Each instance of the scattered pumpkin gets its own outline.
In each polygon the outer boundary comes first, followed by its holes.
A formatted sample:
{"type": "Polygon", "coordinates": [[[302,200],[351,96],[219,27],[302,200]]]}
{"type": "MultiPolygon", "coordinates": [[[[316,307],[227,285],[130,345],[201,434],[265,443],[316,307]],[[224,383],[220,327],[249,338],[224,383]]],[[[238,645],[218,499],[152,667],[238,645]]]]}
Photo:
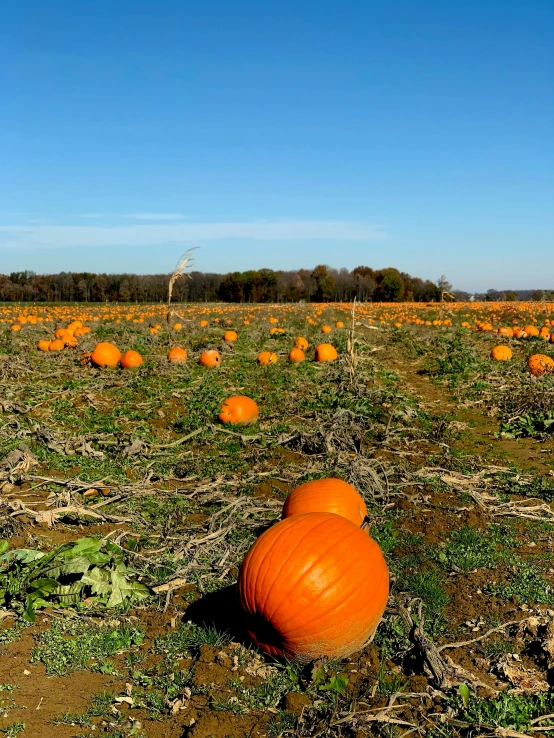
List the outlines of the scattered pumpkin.
{"type": "Polygon", "coordinates": [[[49,351],[51,351],[55,352],[63,350],[64,346],[64,342],[60,339],[56,339],[54,340],[49,342],[49,351]]]}
{"type": "Polygon", "coordinates": [[[223,337],[226,342],[234,342],[238,340],[238,335],[234,330],[230,330],[225,332],[224,337],[223,337]]]}
{"type": "Polygon", "coordinates": [[[321,332],[325,334],[331,333],[332,332],[332,328],[328,325],[323,325],[321,329],[321,332]]]}
{"type": "Polygon", "coordinates": [[[286,518],[294,515],[315,512],[325,512],[334,513],[348,519],[358,526],[362,525],[368,513],[366,505],[363,499],[353,486],[337,478],[324,478],[302,484],[290,493],[283,506],[282,517],[286,518]]]}
{"type": "Polygon", "coordinates": [[[305,338],[301,337],[297,337],[295,340],[295,347],[305,351],[308,349],[309,345],[308,341],[305,338]]]}
{"type": "Polygon", "coordinates": [[[116,368],[121,358],[121,353],[116,346],[109,342],[100,342],[94,349],[90,357],[93,364],[99,367],[106,368],[116,368]]]}
{"type": "Polygon", "coordinates": [[[539,354],[535,354],[530,356],[527,363],[528,369],[533,376],[539,376],[554,371],[554,360],[547,355],[539,354]]]}
{"type": "Polygon", "coordinates": [[[240,568],[238,579],[238,599],[246,617],[246,628],[253,643],[271,656],[285,657],[304,662],[324,657],[335,658],[345,657],[360,649],[376,629],[387,604],[389,589],[389,578],[386,564],[378,544],[360,528],[347,519],[332,513],[307,513],[286,518],[265,531],[250,548],[240,568]]]}
{"type": "Polygon", "coordinates": [[[507,346],[503,345],[498,345],[493,348],[491,352],[491,358],[497,361],[507,361],[511,359],[513,354],[511,349],[507,346]]]}
{"type": "Polygon", "coordinates": [[[198,360],[199,364],[206,367],[213,368],[220,365],[221,361],[221,357],[218,351],[214,350],[208,350],[201,353],[198,360]]]}
{"type": "Polygon", "coordinates": [[[316,347],[315,354],[315,360],[319,362],[327,362],[336,360],[338,358],[338,354],[334,346],[330,344],[320,344],[316,347]]]}
{"type": "Polygon", "coordinates": [[[288,359],[292,363],[300,363],[305,360],[305,355],[301,348],[294,347],[289,353],[288,359]]]}
{"type": "Polygon", "coordinates": [[[167,356],[168,362],[176,364],[186,361],[187,357],[187,352],[182,348],[178,347],[174,347],[168,352],[167,356]]]}
{"type": "Polygon", "coordinates": [[[49,351],[50,343],[50,341],[46,339],[42,339],[44,340],[39,340],[37,347],[39,351],[49,351]]]}
{"type": "Polygon", "coordinates": [[[277,354],[267,351],[263,351],[257,355],[257,363],[262,366],[267,366],[272,363],[276,363],[278,360],[277,354]]]}
{"type": "Polygon", "coordinates": [[[136,351],[132,350],[127,350],[122,356],[120,360],[121,367],[125,369],[129,369],[138,367],[143,363],[143,359],[140,353],[136,351]]]}
{"type": "Polygon", "coordinates": [[[242,395],[228,397],[222,404],[218,418],[225,424],[238,425],[248,425],[256,422],[259,415],[259,410],[257,404],[249,397],[242,395]]]}

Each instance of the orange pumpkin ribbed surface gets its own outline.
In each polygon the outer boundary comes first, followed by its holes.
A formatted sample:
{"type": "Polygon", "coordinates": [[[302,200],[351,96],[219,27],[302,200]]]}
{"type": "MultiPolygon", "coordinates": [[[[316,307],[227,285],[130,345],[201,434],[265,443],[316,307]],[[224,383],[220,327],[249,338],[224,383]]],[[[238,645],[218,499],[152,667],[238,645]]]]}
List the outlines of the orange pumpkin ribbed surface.
{"type": "Polygon", "coordinates": [[[533,376],[540,376],[546,373],[554,372],[554,360],[549,356],[541,354],[535,354],[528,358],[527,366],[530,372],[533,376]]]}
{"type": "Polygon", "coordinates": [[[538,337],[539,335],[539,330],[536,326],[532,325],[526,325],[523,329],[528,337],[538,337]]]}
{"type": "Polygon", "coordinates": [[[209,350],[201,353],[198,360],[198,363],[203,366],[210,368],[212,368],[220,365],[221,361],[221,357],[218,351],[214,350],[209,350]]]}
{"type": "Polygon", "coordinates": [[[511,349],[507,346],[503,345],[498,345],[493,348],[490,355],[493,360],[500,361],[506,361],[511,359],[513,354],[511,349]]]}
{"type": "Polygon", "coordinates": [[[39,341],[37,346],[38,350],[43,351],[49,351],[50,341],[51,340],[45,339],[39,341]]]}
{"type": "Polygon", "coordinates": [[[64,346],[64,342],[60,339],[56,339],[54,340],[49,342],[49,351],[51,351],[55,352],[63,350],[64,346]]]}
{"type": "Polygon", "coordinates": [[[389,589],[388,569],[378,544],[359,528],[348,520],[332,513],[309,513],[286,518],[263,533],[252,546],[241,565],[238,580],[238,595],[240,604],[246,615],[247,630],[253,643],[272,656],[284,656],[303,662],[323,657],[338,658],[347,656],[360,649],[376,629],[387,604],[389,589]]]}
{"type": "Polygon", "coordinates": [[[226,342],[234,342],[238,340],[238,335],[235,331],[231,330],[225,332],[224,337],[223,337],[226,342]]]}
{"type": "Polygon", "coordinates": [[[264,352],[259,353],[257,357],[257,363],[262,366],[266,366],[272,363],[276,363],[278,361],[278,357],[275,353],[267,351],[262,351],[264,352]]]}
{"type": "Polygon", "coordinates": [[[295,347],[305,351],[308,349],[309,345],[308,341],[303,337],[297,337],[295,340],[295,347]]]}
{"type": "Polygon", "coordinates": [[[324,478],[318,480],[314,480],[301,485],[291,492],[284,503],[282,517],[287,518],[294,515],[312,512],[328,512],[337,514],[349,520],[358,526],[362,525],[367,515],[367,508],[363,499],[353,486],[337,478],[324,478]]]}
{"type": "Polygon", "coordinates": [[[295,347],[289,353],[289,361],[292,363],[299,363],[305,360],[305,355],[301,348],[295,347]]]}
{"type": "Polygon", "coordinates": [[[117,347],[111,343],[107,342],[100,342],[94,349],[90,357],[92,362],[97,366],[105,368],[115,368],[118,364],[121,358],[121,353],[117,347]]]}
{"type": "Polygon", "coordinates": [[[135,368],[139,366],[143,363],[143,359],[140,353],[136,351],[132,350],[128,350],[121,356],[120,363],[123,369],[128,369],[135,368]]]}
{"type": "Polygon", "coordinates": [[[324,362],[333,361],[338,358],[338,354],[334,346],[330,344],[321,344],[316,347],[315,354],[315,360],[319,362],[324,362]]]}
{"type": "Polygon", "coordinates": [[[228,397],[223,403],[218,417],[224,424],[239,425],[248,425],[254,423],[258,419],[259,411],[258,407],[254,400],[244,395],[228,397]]]}
{"type": "Polygon", "coordinates": [[[181,363],[187,360],[187,354],[185,350],[179,347],[174,347],[167,353],[167,358],[170,363],[181,363]]]}

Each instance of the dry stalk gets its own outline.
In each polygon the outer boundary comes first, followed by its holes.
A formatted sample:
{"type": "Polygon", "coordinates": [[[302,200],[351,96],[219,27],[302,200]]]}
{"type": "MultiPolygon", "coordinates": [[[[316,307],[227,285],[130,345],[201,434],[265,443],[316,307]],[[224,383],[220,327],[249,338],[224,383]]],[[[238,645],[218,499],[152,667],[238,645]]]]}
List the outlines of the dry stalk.
{"type": "Polygon", "coordinates": [[[358,363],[358,357],[355,350],[355,339],[354,335],[355,323],[356,297],[354,297],[352,309],[352,316],[351,325],[347,342],[347,364],[350,376],[350,383],[353,384],[355,377],[356,368],[358,363]]]}
{"type": "Polygon", "coordinates": [[[186,274],[187,270],[191,268],[194,263],[192,256],[192,253],[196,247],[186,252],[180,259],[170,277],[168,287],[168,298],[167,319],[168,325],[172,318],[178,314],[171,310],[171,302],[174,284],[180,278],[187,275],[190,279],[190,275],[186,274]]]}

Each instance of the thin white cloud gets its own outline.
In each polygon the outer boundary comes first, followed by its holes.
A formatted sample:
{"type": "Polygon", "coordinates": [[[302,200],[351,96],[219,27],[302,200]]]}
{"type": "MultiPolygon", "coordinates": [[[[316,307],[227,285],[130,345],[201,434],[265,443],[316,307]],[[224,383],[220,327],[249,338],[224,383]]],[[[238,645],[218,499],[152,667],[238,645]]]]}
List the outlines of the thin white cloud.
{"type": "Polygon", "coordinates": [[[106,217],[107,216],[103,213],[84,213],[76,215],[78,218],[87,219],[98,219],[106,217]]]}
{"type": "Polygon", "coordinates": [[[382,228],[368,223],[332,220],[293,220],[285,221],[199,223],[164,224],[117,226],[97,226],[89,225],[77,226],[55,225],[0,225],[0,248],[11,249],[101,247],[132,246],[156,246],[173,243],[196,243],[226,239],[248,239],[266,241],[328,240],[350,242],[374,241],[387,237],[382,228]]]}
{"type": "Polygon", "coordinates": [[[129,219],[137,220],[156,221],[170,221],[183,220],[188,218],[189,216],[177,213],[147,213],[143,213],[127,214],[125,217],[129,219]]]}

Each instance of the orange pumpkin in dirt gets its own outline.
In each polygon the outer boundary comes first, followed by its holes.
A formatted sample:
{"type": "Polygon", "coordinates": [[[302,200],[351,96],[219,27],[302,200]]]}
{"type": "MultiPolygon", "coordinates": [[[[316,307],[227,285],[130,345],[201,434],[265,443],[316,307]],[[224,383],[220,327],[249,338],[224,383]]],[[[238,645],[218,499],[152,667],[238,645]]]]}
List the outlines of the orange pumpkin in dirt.
{"type": "Polygon", "coordinates": [[[92,363],[99,367],[106,368],[116,368],[121,358],[121,353],[117,347],[111,343],[107,342],[99,342],[91,354],[91,359],[92,363]]]}
{"type": "Polygon", "coordinates": [[[549,331],[548,327],[545,326],[540,329],[539,333],[539,337],[547,341],[549,341],[551,337],[550,331],[549,331]]]}
{"type": "Polygon", "coordinates": [[[187,357],[187,352],[183,349],[179,347],[174,347],[168,352],[167,356],[168,362],[176,364],[186,361],[187,357]]]}
{"type": "Polygon", "coordinates": [[[308,341],[305,338],[301,337],[297,337],[295,340],[295,347],[301,349],[302,351],[306,351],[308,349],[309,345],[308,341]]]}
{"type": "Polygon", "coordinates": [[[181,331],[183,327],[181,323],[177,322],[173,325],[173,330],[176,331],[181,331]]]}
{"type": "Polygon", "coordinates": [[[498,334],[503,336],[506,337],[513,337],[514,333],[514,330],[510,327],[500,327],[498,330],[498,334]]]}
{"type": "Polygon", "coordinates": [[[388,569],[378,544],[359,527],[343,517],[330,513],[308,513],[284,519],[264,532],[249,550],[241,566],[238,578],[238,599],[246,618],[245,625],[253,643],[270,655],[308,662],[322,657],[337,658],[345,657],[360,649],[376,629],[386,607],[389,591],[388,569]]]}
{"type": "Polygon", "coordinates": [[[235,331],[231,330],[227,331],[226,331],[223,337],[226,342],[234,342],[238,340],[238,335],[235,331]]]}
{"type": "Polygon", "coordinates": [[[12,326],[11,324],[11,329],[13,332],[17,332],[21,331],[21,325],[19,324],[13,324],[12,326]]]}
{"type": "Polygon", "coordinates": [[[286,518],[294,515],[315,512],[325,512],[334,513],[348,519],[358,526],[362,525],[368,513],[366,505],[363,499],[353,486],[337,478],[323,478],[325,479],[314,480],[301,485],[291,492],[284,503],[282,517],[286,518]]]}
{"type": "Polygon", "coordinates": [[[64,346],[64,342],[60,339],[56,339],[54,340],[49,342],[49,351],[55,352],[63,350],[64,346]]]}
{"type": "Polygon", "coordinates": [[[344,323],[341,321],[336,321],[335,326],[335,327],[340,329],[343,328],[344,328],[344,323]]]}
{"type": "Polygon", "coordinates": [[[262,366],[268,366],[269,364],[276,363],[278,360],[277,354],[268,351],[264,351],[259,353],[257,357],[257,363],[262,366]]]}
{"type": "Polygon", "coordinates": [[[80,361],[81,365],[84,366],[90,364],[91,360],[92,353],[91,352],[87,352],[82,354],[80,361]]]}
{"type": "Polygon", "coordinates": [[[49,351],[50,341],[46,339],[44,339],[39,341],[37,346],[38,350],[43,351],[49,351]]]}
{"type": "Polygon", "coordinates": [[[325,334],[331,333],[332,332],[332,328],[331,327],[327,325],[323,325],[321,329],[321,332],[325,334]]]}
{"type": "Polygon", "coordinates": [[[330,344],[321,344],[316,347],[315,354],[315,360],[318,362],[328,362],[336,360],[338,358],[338,354],[334,346],[330,344]]]}
{"type": "Polygon", "coordinates": [[[136,351],[132,350],[127,350],[122,356],[120,360],[121,367],[125,369],[129,369],[138,367],[143,363],[143,359],[140,353],[136,351]]]}
{"type": "Polygon", "coordinates": [[[498,345],[493,348],[490,354],[491,358],[497,361],[506,361],[511,359],[513,354],[511,349],[507,346],[503,345],[498,345]]]}
{"type": "Polygon", "coordinates": [[[218,367],[221,363],[221,357],[218,351],[214,350],[209,350],[201,353],[197,362],[201,365],[210,368],[218,367]]]}
{"type": "Polygon", "coordinates": [[[203,328],[207,327],[209,324],[210,323],[206,320],[204,319],[200,321],[199,324],[200,327],[203,328]]]}
{"type": "Polygon", "coordinates": [[[292,363],[300,363],[305,360],[305,355],[301,348],[294,347],[289,353],[288,359],[292,363]]]}
{"type": "Polygon", "coordinates": [[[249,397],[242,395],[228,397],[223,403],[218,417],[224,424],[239,425],[248,425],[256,422],[259,415],[259,410],[257,404],[249,397]]]}
{"type": "Polygon", "coordinates": [[[547,355],[539,354],[535,354],[530,356],[527,363],[528,369],[533,376],[539,376],[554,371],[554,360],[547,355]]]}

